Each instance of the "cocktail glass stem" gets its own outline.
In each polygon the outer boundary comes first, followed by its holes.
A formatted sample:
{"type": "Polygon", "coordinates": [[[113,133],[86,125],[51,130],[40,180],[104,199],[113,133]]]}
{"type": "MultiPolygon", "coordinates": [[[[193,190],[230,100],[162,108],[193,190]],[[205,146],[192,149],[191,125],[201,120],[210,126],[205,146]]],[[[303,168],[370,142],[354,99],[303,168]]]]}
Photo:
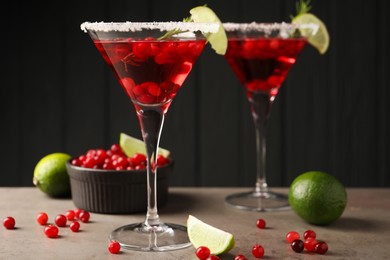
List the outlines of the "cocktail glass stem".
{"type": "Polygon", "coordinates": [[[256,169],[257,175],[256,182],[255,191],[260,193],[264,193],[268,192],[268,187],[266,179],[266,157],[267,125],[270,113],[273,100],[268,93],[251,93],[248,98],[251,105],[251,110],[255,128],[256,136],[256,169]]]}
{"type": "Polygon", "coordinates": [[[271,109],[275,96],[266,91],[262,92],[247,92],[248,100],[251,106],[252,117],[254,122],[256,137],[256,182],[254,191],[233,194],[226,197],[226,202],[230,205],[237,208],[254,211],[271,211],[288,209],[289,207],[287,196],[283,194],[274,193],[269,190],[266,179],[266,173],[267,127],[268,121],[271,111],[271,109]]]}
{"type": "Polygon", "coordinates": [[[158,214],[157,203],[157,167],[155,167],[157,160],[157,155],[161,133],[162,131],[164,120],[165,115],[162,111],[154,110],[139,109],[137,113],[141,127],[142,134],[144,142],[145,142],[147,158],[147,210],[146,217],[144,223],[147,226],[157,226],[161,224],[160,219],[158,214]]]}

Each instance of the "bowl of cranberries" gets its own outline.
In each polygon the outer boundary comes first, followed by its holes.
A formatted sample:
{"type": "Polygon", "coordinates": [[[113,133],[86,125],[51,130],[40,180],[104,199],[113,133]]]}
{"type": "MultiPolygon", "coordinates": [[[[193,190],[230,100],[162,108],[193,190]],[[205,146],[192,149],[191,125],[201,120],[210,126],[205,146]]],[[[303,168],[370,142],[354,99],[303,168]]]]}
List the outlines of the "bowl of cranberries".
{"type": "MultiPolygon", "coordinates": [[[[146,155],[141,153],[136,153],[130,157],[126,156],[118,144],[113,144],[108,150],[102,149],[90,149],[84,154],[74,157],[67,161],[67,168],[70,179],[72,199],[76,207],[93,212],[107,214],[120,214],[141,212],[146,211],[147,199],[146,193],[147,189],[146,155]]],[[[157,155],[157,195],[159,206],[163,206],[167,199],[168,195],[168,178],[173,168],[173,162],[171,158],[167,158],[162,155],[157,155]]]]}

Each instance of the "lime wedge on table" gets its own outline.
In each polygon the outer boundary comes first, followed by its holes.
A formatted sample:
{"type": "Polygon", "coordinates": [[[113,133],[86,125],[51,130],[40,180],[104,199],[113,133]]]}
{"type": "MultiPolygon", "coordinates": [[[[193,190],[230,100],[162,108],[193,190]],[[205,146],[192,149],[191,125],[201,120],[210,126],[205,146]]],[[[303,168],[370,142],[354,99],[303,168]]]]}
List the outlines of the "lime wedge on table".
{"type": "MultiPolygon", "coordinates": [[[[134,137],[128,135],[124,133],[120,133],[120,145],[126,156],[131,157],[136,153],[139,153],[146,154],[146,150],[145,145],[143,141],[134,137]]],[[[158,154],[162,155],[167,158],[170,156],[170,151],[159,147],[158,152],[158,154]]]]}
{"type": "Polygon", "coordinates": [[[293,18],[292,22],[295,24],[313,24],[318,26],[318,30],[313,34],[313,30],[308,30],[302,29],[300,30],[302,34],[306,37],[308,37],[308,42],[320,52],[320,54],[324,54],[327,50],[329,46],[330,38],[327,29],[325,25],[319,18],[314,15],[310,13],[304,13],[293,18]]]}
{"type": "Polygon", "coordinates": [[[200,246],[205,246],[209,248],[211,254],[219,255],[220,254],[225,253],[232,249],[235,243],[233,235],[229,233],[205,223],[202,221],[191,215],[189,215],[187,222],[187,231],[189,239],[193,246],[197,248],[200,246]]]}
{"type": "Polygon", "coordinates": [[[215,33],[207,34],[206,37],[209,42],[210,42],[211,46],[216,52],[218,54],[223,55],[226,53],[227,45],[227,37],[224,29],[220,20],[213,10],[208,7],[204,6],[197,6],[199,7],[195,7],[190,10],[191,17],[194,22],[203,22],[207,23],[212,22],[216,22],[220,23],[220,25],[219,30],[215,33]]]}

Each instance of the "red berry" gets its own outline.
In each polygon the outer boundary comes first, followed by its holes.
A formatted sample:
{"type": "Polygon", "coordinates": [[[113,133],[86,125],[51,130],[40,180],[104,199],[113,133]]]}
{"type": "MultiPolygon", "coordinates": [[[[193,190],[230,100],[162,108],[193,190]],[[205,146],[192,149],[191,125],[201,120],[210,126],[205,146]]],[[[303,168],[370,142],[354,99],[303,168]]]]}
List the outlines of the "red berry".
{"type": "Polygon", "coordinates": [[[65,227],[67,222],[67,219],[65,215],[60,214],[56,216],[55,221],[56,225],[59,227],[65,227]]]}
{"type": "Polygon", "coordinates": [[[111,241],[109,244],[108,249],[110,253],[114,254],[118,254],[120,250],[121,246],[120,246],[119,242],[115,241],[111,241]]]}
{"type": "Polygon", "coordinates": [[[136,153],[131,157],[132,161],[132,166],[137,166],[143,164],[141,165],[146,165],[146,159],[147,159],[145,155],[140,153],[136,153]]]}
{"type": "Polygon", "coordinates": [[[294,240],[291,244],[291,247],[294,251],[298,253],[302,252],[304,248],[304,244],[302,240],[298,239],[294,240]]]}
{"type": "Polygon", "coordinates": [[[255,244],[252,248],[252,253],[254,257],[258,258],[262,258],[264,255],[264,249],[261,245],[255,244]]]}
{"type": "Polygon", "coordinates": [[[311,238],[315,239],[316,237],[316,233],[312,230],[307,230],[305,231],[303,236],[305,240],[309,238],[311,238]]]}
{"type": "Polygon", "coordinates": [[[204,246],[201,246],[196,249],[196,255],[199,259],[203,260],[207,259],[210,255],[210,250],[208,247],[204,246]]]}
{"type": "Polygon", "coordinates": [[[58,227],[57,227],[54,225],[51,224],[47,226],[44,229],[44,233],[45,233],[47,237],[52,238],[56,238],[58,235],[58,231],[59,233],[58,227]]]}
{"type": "Polygon", "coordinates": [[[48,215],[44,212],[40,212],[37,216],[36,221],[37,219],[37,222],[41,225],[46,225],[46,224],[48,220],[48,215]]]}
{"type": "Polygon", "coordinates": [[[78,231],[80,227],[80,223],[76,221],[74,221],[70,224],[70,228],[73,232],[77,232],[78,231]]]}
{"type": "Polygon", "coordinates": [[[14,229],[15,225],[15,219],[12,217],[7,217],[3,220],[3,224],[6,229],[14,229]]]}
{"type": "Polygon", "coordinates": [[[87,223],[88,223],[90,218],[90,215],[88,211],[83,211],[79,214],[79,218],[82,222],[87,223]]]}
{"type": "Polygon", "coordinates": [[[288,243],[292,243],[295,240],[300,239],[300,236],[298,232],[294,231],[289,231],[291,232],[288,232],[286,236],[286,241],[287,239],[288,243]]]}
{"type": "Polygon", "coordinates": [[[84,210],[77,208],[79,209],[74,210],[75,214],[75,217],[78,218],[79,218],[80,213],[84,210]]]}
{"type": "Polygon", "coordinates": [[[234,259],[235,260],[247,260],[247,259],[244,255],[238,254],[240,255],[236,255],[234,259]]]}
{"type": "Polygon", "coordinates": [[[158,167],[161,166],[168,164],[170,161],[170,160],[162,155],[157,155],[157,165],[158,167]]]}
{"type": "Polygon", "coordinates": [[[71,221],[75,219],[76,215],[74,211],[75,210],[68,210],[65,215],[66,215],[67,220],[71,221]]]}
{"type": "Polygon", "coordinates": [[[266,223],[264,219],[258,219],[256,222],[256,226],[260,229],[264,229],[266,225],[266,223]]]}
{"type": "Polygon", "coordinates": [[[328,250],[328,246],[326,242],[321,241],[317,243],[315,247],[315,252],[319,254],[325,254],[328,250]]]}
{"type": "Polygon", "coordinates": [[[310,238],[310,237],[304,241],[304,247],[307,251],[312,252],[316,251],[315,250],[315,247],[317,243],[317,240],[313,238],[310,238]]]}

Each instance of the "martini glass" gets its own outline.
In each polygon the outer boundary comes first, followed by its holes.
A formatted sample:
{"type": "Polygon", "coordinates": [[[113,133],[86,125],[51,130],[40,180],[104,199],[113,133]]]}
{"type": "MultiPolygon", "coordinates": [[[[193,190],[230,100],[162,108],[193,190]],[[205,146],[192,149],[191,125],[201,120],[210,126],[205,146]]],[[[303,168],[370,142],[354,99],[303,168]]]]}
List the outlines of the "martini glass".
{"type": "Polygon", "coordinates": [[[289,71],[296,61],[299,54],[307,43],[307,39],[301,35],[300,30],[305,30],[305,35],[309,35],[310,32],[316,29],[315,25],[310,24],[304,25],[299,25],[284,23],[225,23],[224,27],[228,37],[228,47],[225,57],[234,72],[245,89],[250,106],[255,128],[256,138],[256,156],[257,168],[256,183],[253,190],[246,192],[228,195],[225,199],[227,204],[240,209],[256,211],[271,211],[289,209],[288,199],[286,195],[273,192],[269,189],[266,179],[266,155],[267,123],[270,116],[272,105],[289,71]]]}
{"type": "Polygon", "coordinates": [[[138,117],[143,138],[146,147],[147,161],[147,195],[146,216],[143,221],[126,225],[115,229],[109,236],[110,240],[117,240],[124,248],[142,251],[165,251],[179,249],[190,246],[186,227],[178,224],[166,223],[159,218],[157,207],[157,169],[156,165],[157,153],[165,116],[176,94],[181,87],[197,59],[202,52],[207,41],[202,34],[216,32],[219,27],[218,23],[157,22],[145,23],[134,23],[130,22],[118,23],[92,23],[86,22],[81,25],[81,29],[89,34],[98,50],[101,54],[132,102],[138,117]]]}

